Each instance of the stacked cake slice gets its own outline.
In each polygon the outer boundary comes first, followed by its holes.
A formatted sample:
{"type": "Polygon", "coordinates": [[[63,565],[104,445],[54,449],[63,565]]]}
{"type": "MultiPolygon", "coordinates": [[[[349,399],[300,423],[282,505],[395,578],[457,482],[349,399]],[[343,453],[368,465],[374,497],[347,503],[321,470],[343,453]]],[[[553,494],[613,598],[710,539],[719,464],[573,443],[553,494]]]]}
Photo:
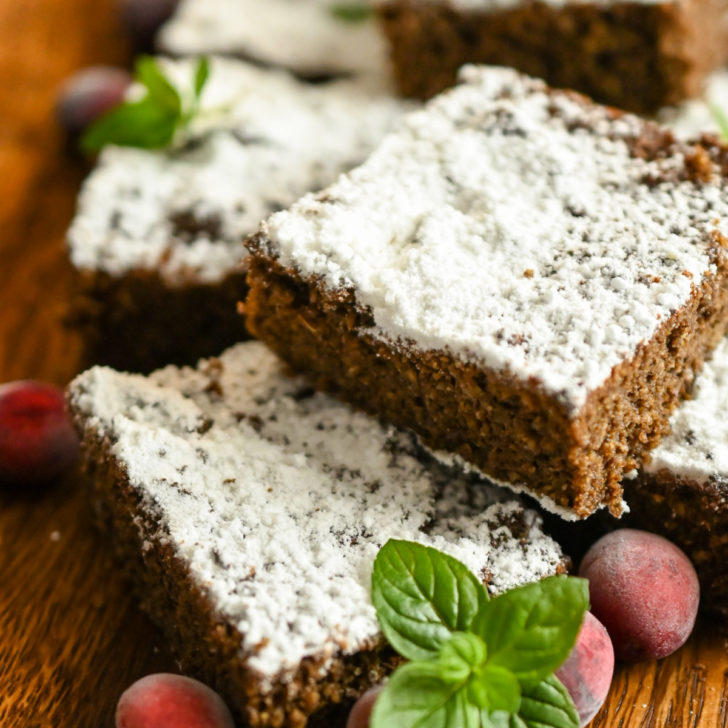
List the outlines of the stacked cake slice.
{"type": "Polygon", "coordinates": [[[508,66],[547,80],[553,86],[577,89],[605,103],[643,113],[655,113],[661,106],[699,95],[705,76],[725,63],[728,32],[725,0],[698,0],[686,3],[669,0],[587,2],[580,0],[380,0],[377,4],[382,26],[389,39],[395,76],[402,93],[425,99],[454,84],[458,69],[465,63],[484,63],[508,66]]]}
{"type": "MultiPolygon", "coordinates": [[[[234,279],[252,333],[264,341],[241,344],[193,369],[169,367],[144,377],[96,367],[76,378],[69,394],[98,513],[147,609],[165,630],[185,669],[216,686],[246,725],[262,726],[332,725],[332,712],[388,673],[395,660],[380,634],[368,590],[377,548],[394,536],[431,544],[461,559],[496,592],[564,570],[568,560],[517,496],[504,494],[492,480],[530,493],[567,518],[585,517],[604,506],[620,514],[624,489],[636,515],[685,546],[719,601],[728,591],[713,564],[726,545],[727,433],[721,422],[728,396],[725,333],[728,328],[728,151],[714,138],[680,143],[667,129],[503,68],[467,67],[459,85],[400,122],[361,166],[335,180],[336,172],[362,158],[403,109],[390,99],[328,96],[331,86],[301,88],[298,82],[245,67],[252,88],[243,96],[257,111],[227,126],[213,125],[179,148],[157,155],[109,149],[95,175],[120,184],[87,185],[71,238],[78,267],[113,267],[142,251],[165,282],[228,275],[250,222],[308,190],[330,184],[269,217],[248,240],[247,283],[234,279]],[[111,228],[119,246],[91,243],[92,233],[111,228]],[[361,413],[317,390],[330,390],[369,414],[361,413]],[[171,222],[190,234],[169,243],[171,222]],[[149,202],[149,219],[139,216],[139,199],[149,202]],[[225,248],[217,253],[212,237],[225,237],[225,248]],[[696,374],[720,343],[696,386],[696,374]],[[100,190],[117,190],[111,203],[100,190]]],[[[201,316],[215,319],[210,303],[199,304],[201,316]]],[[[175,334],[158,328],[162,341],[175,334]]]]}
{"type": "Polygon", "coordinates": [[[668,418],[728,325],[728,212],[725,149],[717,143],[681,144],[664,128],[601,106],[506,69],[470,67],[461,86],[441,95],[386,138],[367,162],[320,193],[309,195],[266,221],[252,240],[247,311],[249,329],[320,387],[332,389],[362,407],[418,432],[430,447],[456,452],[495,480],[521,484],[583,518],[602,505],[621,512],[621,477],[642,462],[668,429],[668,418]]]}
{"type": "Polygon", "coordinates": [[[285,68],[302,77],[315,78],[346,75],[367,76],[388,84],[386,45],[371,16],[368,0],[293,0],[182,0],[172,16],[159,32],[156,42],[159,50],[176,56],[204,53],[216,53],[237,56],[265,65],[285,68]]]}
{"type": "MultiPolygon", "coordinates": [[[[266,70],[235,60],[213,59],[199,114],[180,143],[161,151],[116,147],[106,147],[81,192],[76,216],[68,233],[69,256],[80,277],[80,291],[74,306],[74,318],[84,337],[89,359],[136,370],[147,370],[170,363],[192,363],[202,356],[215,354],[244,336],[244,326],[236,312],[236,303],[244,294],[241,241],[269,213],[286,207],[307,191],[319,189],[364,159],[410,105],[362,82],[346,80],[317,84],[301,82],[284,71],[266,70]]],[[[162,68],[181,90],[190,84],[195,61],[161,61],[162,68]]]]}
{"type": "Polygon", "coordinates": [[[93,481],[95,499],[104,529],[110,531],[122,564],[138,588],[144,606],[164,628],[184,668],[214,685],[249,726],[304,726],[310,715],[319,726],[331,725],[328,708],[343,701],[347,703],[390,670],[394,655],[385,649],[369,594],[372,566],[378,549],[390,538],[404,538],[432,545],[462,560],[496,592],[564,570],[566,562],[558,546],[541,532],[537,515],[481,479],[441,465],[418,446],[411,437],[312,390],[303,380],[284,376],[281,363],[260,343],[249,341],[194,369],[165,368],[147,378],[95,367],[78,377],[70,387],[70,406],[84,441],[85,469],[93,481]]]}

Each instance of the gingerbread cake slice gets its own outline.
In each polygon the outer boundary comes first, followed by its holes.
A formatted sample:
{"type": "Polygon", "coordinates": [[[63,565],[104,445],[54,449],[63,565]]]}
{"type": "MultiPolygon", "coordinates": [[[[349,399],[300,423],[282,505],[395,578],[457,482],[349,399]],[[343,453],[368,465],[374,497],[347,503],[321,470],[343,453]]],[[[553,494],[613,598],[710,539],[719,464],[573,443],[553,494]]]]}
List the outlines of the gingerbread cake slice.
{"type": "Polygon", "coordinates": [[[704,608],[728,614],[728,573],[725,567],[728,556],[728,340],[724,338],[696,380],[691,399],[685,402],[674,412],[670,421],[671,431],[653,452],[651,459],[634,478],[625,480],[625,495],[631,510],[628,522],[664,535],[682,548],[694,564],[701,583],[701,602],[704,608]]]}
{"type": "Polygon", "coordinates": [[[166,634],[184,669],[219,689],[244,725],[298,728],[305,725],[334,726],[331,710],[346,705],[389,671],[395,662],[379,631],[369,592],[373,561],[379,548],[392,536],[430,544],[463,560],[494,593],[565,570],[566,560],[557,544],[541,531],[539,517],[508,494],[477,478],[438,464],[419,447],[410,434],[400,432],[311,389],[303,379],[284,377],[282,364],[259,342],[246,342],[194,369],[169,367],[146,377],[96,367],[79,376],[69,387],[70,408],[83,439],[83,459],[103,530],[110,532],[123,568],[137,587],[142,603],[166,634]]]}
{"type": "MultiPolygon", "coordinates": [[[[363,160],[409,105],[363,83],[346,80],[312,85],[281,71],[261,69],[239,61],[216,58],[211,60],[211,74],[202,99],[202,109],[183,144],[161,151],[107,147],[81,190],[76,215],[67,234],[70,259],[79,274],[79,294],[71,315],[83,334],[90,362],[108,363],[124,369],[147,370],[170,363],[192,363],[246,337],[235,306],[244,292],[243,240],[267,214],[285,207],[306,192],[323,187],[363,160]]],[[[195,60],[159,61],[182,90],[191,83],[195,60]]]]}
{"type": "Polygon", "coordinates": [[[393,67],[398,86],[404,94],[426,99],[454,84],[458,70],[464,63],[483,63],[514,67],[521,71],[547,80],[553,86],[576,89],[606,103],[641,113],[654,113],[662,106],[699,95],[703,78],[728,60],[728,3],[724,0],[646,0],[590,2],[579,0],[380,0],[376,3],[382,27],[389,40],[393,67]]]}
{"type": "Polygon", "coordinates": [[[469,67],[461,85],[434,100],[387,137],[366,162],[321,192],[305,196],[290,208],[269,218],[251,240],[246,310],[248,328],[320,388],[333,390],[356,405],[416,431],[428,446],[456,453],[496,480],[520,485],[581,518],[603,505],[621,512],[621,477],[640,463],[667,430],[668,420],[706,356],[718,343],[728,326],[728,285],[726,149],[717,143],[684,145],[661,127],[503,68],[469,67]]]}
{"type": "Polygon", "coordinates": [[[177,56],[205,53],[232,55],[265,65],[285,68],[302,77],[315,78],[342,75],[369,76],[389,85],[391,77],[388,66],[386,40],[376,24],[369,0],[224,0],[182,0],[169,21],[164,24],[157,35],[156,44],[160,51],[177,56]]]}

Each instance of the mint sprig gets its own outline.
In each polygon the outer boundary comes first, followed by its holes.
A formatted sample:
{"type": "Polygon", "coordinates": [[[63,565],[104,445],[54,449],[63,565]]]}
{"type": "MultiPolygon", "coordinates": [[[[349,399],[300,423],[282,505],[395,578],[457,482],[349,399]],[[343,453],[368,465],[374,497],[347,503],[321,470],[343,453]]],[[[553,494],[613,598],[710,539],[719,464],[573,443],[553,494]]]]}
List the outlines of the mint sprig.
{"type": "Polygon", "coordinates": [[[350,23],[361,23],[367,21],[373,14],[372,8],[367,4],[360,2],[341,2],[333,4],[329,8],[331,15],[338,20],[350,23]]]}
{"type": "Polygon", "coordinates": [[[724,142],[728,140],[728,117],[721,106],[720,106],[714,102],[708,102],[708,105],[710,112],[719,128],[721,138],[724,142]]]}
{"type": "Polygon", "coordinates": [[[377,700],[371,719],[372,728],[420,728],[439,726],[454,728],[579,728],[579,717],[570,695],[553,674],[574,646],[588,603],[588,583],[582,579],[557,575],[507,592],[490,600],[485,587],[461,562],[430,547],[407,541],[389,540],[376,557],[372,578],[372,597],[383,632],[394,648],[411,662],[397,669],[377,700]]]}
{"type": "Polygon", "coordinates": [[[102,116],[89,127],[81,137],[80,144],[83,151],[91,153],[96,152],[108,144],[154,149],[167,147],[173,142],[179,131],[187,127],[192,119],[199,113],[201,95],[209,76],[209,63],[206,57],[200,58],[195,68],[192,81],[192,95],[186,99],[164,74],[155,59],[149,56],[140,56],[135,65],[135,80],[145,89],[141,98],[123,102],[102,116]]]}

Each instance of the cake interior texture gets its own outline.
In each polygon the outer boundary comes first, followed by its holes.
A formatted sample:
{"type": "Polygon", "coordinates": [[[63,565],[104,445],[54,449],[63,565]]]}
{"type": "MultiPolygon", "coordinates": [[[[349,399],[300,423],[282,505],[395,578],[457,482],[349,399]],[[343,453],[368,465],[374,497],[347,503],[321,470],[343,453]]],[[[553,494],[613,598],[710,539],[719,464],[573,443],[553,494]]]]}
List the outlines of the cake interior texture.
{"type": "Polygon", "coordinates": [[[395,660],[381,636],[369,593],[372,564],[378,550],[389,538],[405,538],[434,546],[462,560],[494,593],[565,570],[567,562],[558,545],[541,531],[541,519],[514,496],[472,474],[440,464],[416,443],[415,439],[312,389],[304,379],[284,376],[284,365],[260,342],[246,342],[195,369],[169,367],[146,377],[96,367],[79,376],[70,386],[69,405],[83,439],[83,460],[102,528],[112,536],[121,564],[137,588],[144,606],[164,630],[184,669],[217,688],[246,726],[330,725],[330,709],[350,702],[391,670],[395,660]]]}
{"type": "Polygon", "coordinates": [[[550,503],[582,518],[604,505],[620,513],[623,475],[639,465],[667,431],[669,414],[685,395],[703,361],[724,334],[728,320],[725,181],[726,151],[713,137],[695,144],[679,144],[668,130],[505,69],[469,67],[464,73],[464,83],[434,100],[387,137],[365,163],[320,193],[305,196],[288,210],[271,216],[249,241],[249,292],[245,305],[248,328],[320,388],[333,390],[357,405],[417,432],[430,448],[453,451],[497,481],[523,485],[550,503]]]}
{"type": "Polygon", "coordinates": [[[385,0],[377,5],[381,25],[390,42],[392,63],[399,88],[406,95],[427,99],[455,83],[458,69],[465,63],[484,63],[507,66],[547,80],[552,86],[575,89],[605,103],[640,113],[654,114],[660,107],[699,95],[704,77],[725,62],[728,31],[725,0],[707,0],[703,2],[551,2],[524,2],[517,0],[385,0]]]}
{"type": "MultiPolygon", "coordinates": [[[[88,361],[145,371],[171,363],[193,363],[202,356],[215,354],[245,337],[245,330],[236,312],[236,303],[245,295],[242,240],[270,213],[284,208],[307,191],[319,189],[362,160],[410,105],[394,98],[374,82],[342,80],[318,84],[305,83],[280,70],[265,69],[231,59],[212,58],[210,77],[202,96],[202,110],[180,142],[164,150],[106,147],[80,193],[76,214],[68,232],[69,257],[78,274],[78,292],[70,318],[83,334],[88,361]]],[[[164,70],[182,90],[191,84],[196,60],[159,60],[164,70]]]]}

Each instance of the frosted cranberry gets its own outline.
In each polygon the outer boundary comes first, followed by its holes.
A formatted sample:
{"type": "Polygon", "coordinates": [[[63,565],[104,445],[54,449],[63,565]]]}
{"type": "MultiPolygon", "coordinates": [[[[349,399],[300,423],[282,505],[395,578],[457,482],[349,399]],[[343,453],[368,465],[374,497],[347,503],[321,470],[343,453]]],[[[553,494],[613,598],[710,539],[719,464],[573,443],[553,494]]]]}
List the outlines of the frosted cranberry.
{"type": "Polygon", "coordinates": [[[350,713],[347,721],[346,728],[368,728],[371,714],[377,697],[381,691],[383,686],[379,685],[369,689],[359,698],[354,705],[350,713]]]}
{"type": "Polygon", "coordinates": [[[568,690],[575,704],[580,717],[581,727],[586,726],[596,714],[606,699],[612,680],[614,665],[614,650],[606,629],[590,612],[586,612],[575,646],[564,664],[556,671],[556,675],[568,690]]]}
{"type": "Polygon", "coordinates": [[[141,48],[148,48],[152,46],[154,37],[159,28],[172,14],[178,4],[178,0],[118,0],[122,20],[136,45],[141,48]]]}
{"type": "Polygon", "coordinates": [[[60,475],[72,465],[77,457],[78,439],[66,411],[63,390],[48,384],[30,381],[17,381],[0,386],[0,482],[8,485],[33,484],[43,484],[60,475]]]}
{"type": "Polygon", "coordinates": [[[194,679],[174,674],[160,673],[146,676],[135,682],[121,695],[116,708],[115,721],[116,728],[234,728],[233,720],[229,710],[219,695],[206,685],[194,679]]]}
{"type": "Polygon", "coordinates": [[[132,80],[131,76],[126,70],[109,66],[94,66],[79,71],[67,79],[59,90],[56,103],[56,116],[63,127],[71,134],[77,134],[106,112],[121,102],[132,80]]]}
{"type": "Polygon", "coordinates": [[[699,584],[694,568],[683,552],[669,541],[655,534],[631,529],[620,529],[604,536],[591,547],[582,560],[579,573],[589,580],[591,610],[607,629],[612,640],[616,656],[624,660],[659,659],[677,650],[688,638],[694,626],[699,602],[699,584]]]}

